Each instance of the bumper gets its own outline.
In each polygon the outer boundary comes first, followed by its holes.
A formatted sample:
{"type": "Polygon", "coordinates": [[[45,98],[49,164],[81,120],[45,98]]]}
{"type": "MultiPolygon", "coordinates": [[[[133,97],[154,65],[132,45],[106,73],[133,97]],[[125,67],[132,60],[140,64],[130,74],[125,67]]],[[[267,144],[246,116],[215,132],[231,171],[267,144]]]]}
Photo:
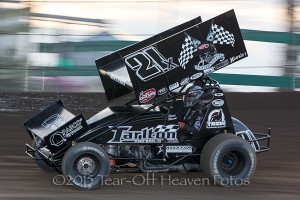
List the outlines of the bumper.
{"type": "Polygon", "coordinates": [[[259,149],[256,150],[256,154],[257,153],[265,152],[270,150],[271,131],[271,129],[269,128],[267,133],[253,133],[256,139],[250,140],[248,141],[251,143],[258,143],[259,145],[259,149]]]}

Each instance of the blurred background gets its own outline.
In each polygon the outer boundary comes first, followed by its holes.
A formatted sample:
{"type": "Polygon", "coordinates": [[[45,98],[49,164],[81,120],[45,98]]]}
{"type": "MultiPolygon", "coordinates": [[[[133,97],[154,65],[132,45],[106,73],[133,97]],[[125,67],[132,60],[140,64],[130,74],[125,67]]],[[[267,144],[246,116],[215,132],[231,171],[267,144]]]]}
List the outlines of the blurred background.
{"type": "Polygon", "coordinates": [[[231,9],[235,10],[246,46],[249,57],[227,67],[212,74],[223,86],[224,90],[235,92],[261,92],[284,91],[298,91],[300,87],[300,0],[161,0],[45,0],[0,0],[0,92],[104,92],[94,61],[98,58],[126,46],[142,40],[196,17],[201,15],[203,22],[231,9]]]}

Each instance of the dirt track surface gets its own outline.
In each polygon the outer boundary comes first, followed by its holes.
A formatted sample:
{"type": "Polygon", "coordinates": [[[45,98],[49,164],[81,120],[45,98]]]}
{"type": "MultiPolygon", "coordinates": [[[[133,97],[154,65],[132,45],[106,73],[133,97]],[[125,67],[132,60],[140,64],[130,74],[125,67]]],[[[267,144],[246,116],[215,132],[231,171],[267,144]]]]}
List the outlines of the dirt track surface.
{"type": "MultiPolygon", "coordinates": [[[[151,180],[153,174],[148,174],[148,182],[146,182],[147,174],[119,174],[110,176],[111,181],[104,186],[92,191],[81,191],[67,185],[61,185],[63,180],[57,177],[58,173],[47,173],[38,168],[34,160],[29,159],[25,154],[25,143],[31,143],[22,123],[59,98],[65,102],[65,106],[75,114],[83,113],[86,119],[107,106],[105,99],[102,94],[25,94],[0,94],[0,129],[1,133],[0,146],[0,199],[106,199],[216,199],[299,199],[300,195],[299,187],[300,183],[300,136],[299,131],[300,125],[300,93],[282,92],[284,93],[247,93],[230,93],[226,94],[232,116],[236,117],[246,124],[252,130],[258,132],[266,131],[268,127],[272,128],[271,151],[257,155],[258,162],[256,171],[249,186],[237,188],[223,188],[206,183],[202,172],[191,172],[187,174],[177,173],[154,174],[155,181],[151,180]],[[194,181],[196,177],[204,182],[195,182],[184,184],[182,180],[194,181]],[[52,183],[58,180],[59,186],[52,183]],[[180,187],[179,183],[185,185],[180,187]]],[[[121,102],[112,102],[116,105],[121,102]]]]}

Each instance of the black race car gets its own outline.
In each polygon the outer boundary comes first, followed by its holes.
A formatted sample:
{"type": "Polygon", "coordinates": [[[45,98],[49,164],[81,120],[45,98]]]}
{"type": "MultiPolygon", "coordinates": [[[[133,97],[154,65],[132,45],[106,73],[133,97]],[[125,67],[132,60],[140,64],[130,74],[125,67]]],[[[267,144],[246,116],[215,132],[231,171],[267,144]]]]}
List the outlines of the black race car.
{"type": "Polygon", "coordinates": [[[224,94],[217,81],[209,78],[209,74],[247,56],[247,53],[234,12],[231,10],[203,23],[199,17],[140,42],[98,59],[96,63],[108,100],[119,98],[124,95],[134,92],[135,98],[123,105],[108,107],[87,120],[81,115],[75,116],[64,107],[62,101],[58,101],[24,123],[27,130],[33,141],[32,145],[27,145],[26,154],[35,159],[40,167],[47,171],[56,170],[64,175],[76,188],[85,189],[93,189],[102,185],[109,173],[117,173],[131,169],[143,172],[198,171],[202,170],[205,176],[222,186],[239,186],[250,179],[256,169],[256,153],[269,151],[270,133],[254,133],[250,130],[238,119],[231,117],[224,94]],[[198,111],[201,115],[196,123],[197,132],[184,128],[185,123],[179,118],[187,107],[186,101],[195,94],[198,111]]]}

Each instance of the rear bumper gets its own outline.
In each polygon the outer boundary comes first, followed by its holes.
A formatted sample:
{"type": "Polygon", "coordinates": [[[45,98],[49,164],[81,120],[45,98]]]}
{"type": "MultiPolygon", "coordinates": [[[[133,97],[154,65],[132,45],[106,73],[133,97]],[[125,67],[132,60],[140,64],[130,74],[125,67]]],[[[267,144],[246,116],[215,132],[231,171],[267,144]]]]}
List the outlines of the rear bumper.
{"type": "MultiPolygon", "coordinates": [[[[26,152],[25,150],[26,155],[35,160],[39,163],[43,163],[44,163],[50,167],[54,168],[58,173],[62,173],[61,170],[61,159],[53,159],[52,154],[51,155],[43,153],[44,152],[39,149],[36,149],[34,148],[28,144],[26,144],[26,152]]],[[[46,172],[48,169],[46,170],[45,168],[46,172]]],[[[42,168],[44,169],[43,166],[42,168]]],[[[41,164],[37,164],[39,165],[41,164]]]]}
{"type": "Polygon", "coordinates": [[[26,152],[25,150],[26,155],[27,155],[31,158],[35,160],[46,160],[51,163],[55,161],[50,157],[46,155],[41,151],[37,149],[35,149],[31,146],[28,144],[26,144],[26,152]],[[36,158],[35,154],[39,154],[39,157],[41,158],[36,158]]]}

